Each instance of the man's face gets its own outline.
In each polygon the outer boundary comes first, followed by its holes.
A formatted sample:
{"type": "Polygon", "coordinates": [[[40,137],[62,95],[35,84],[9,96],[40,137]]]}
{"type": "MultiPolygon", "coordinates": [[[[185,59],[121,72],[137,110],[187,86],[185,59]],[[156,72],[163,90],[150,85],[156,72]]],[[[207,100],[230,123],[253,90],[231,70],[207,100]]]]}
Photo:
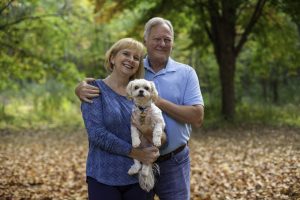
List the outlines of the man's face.
{"type": "Polygon", "coordinates": [[[152,59],[153,61],[154,62],[167,62],[168,58],[170,55],[172,50],[173,42],[173,37],[172,33],[167,25],[163,24],[162,25],[158,25],[154,27],[153,26],[150,33],[148,36],[145,41],[145,45],[147,49],[148,56],[151,62],[152,59]]]}

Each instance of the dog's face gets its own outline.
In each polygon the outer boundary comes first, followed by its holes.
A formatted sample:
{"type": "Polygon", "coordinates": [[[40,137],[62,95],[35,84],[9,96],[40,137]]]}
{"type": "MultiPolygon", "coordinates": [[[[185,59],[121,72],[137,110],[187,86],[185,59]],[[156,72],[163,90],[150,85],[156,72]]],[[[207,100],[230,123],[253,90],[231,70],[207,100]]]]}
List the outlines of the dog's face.
{"type": "Polygon", "coordinates": [[[127,87],[127,95],[129,99],[133,99],[136,103],[140,104],[144,104],[150,101],[150,100],[155,101],[155,100],[158,96],[158,94],[154,84],[152,81],[148,81],[144,79],[136,79],[134,80],[129,82],[128,86],[127,87]]]}

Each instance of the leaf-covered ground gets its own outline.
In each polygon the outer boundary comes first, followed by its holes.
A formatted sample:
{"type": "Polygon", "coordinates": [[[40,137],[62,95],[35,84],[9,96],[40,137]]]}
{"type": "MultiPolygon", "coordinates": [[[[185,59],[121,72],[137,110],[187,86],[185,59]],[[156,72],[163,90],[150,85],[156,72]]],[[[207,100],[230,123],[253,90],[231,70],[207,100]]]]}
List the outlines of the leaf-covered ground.
{"type": "MultiPolygon", "coordinates": [[[[242,128],[215,130],[203,130],[195,132],[190,143],[192,162],[191,188],[193,200],[233,200],[237,199],[262,200],[300,199],[300,129],[276,128],[250,127],[242,128]]],[[[4,130],[0,132],[0,199],[14,200],[39,199],[47,200],[54,199],[87,199],[87,191],[85,180],[85,162],[87,151],[87,142],[84,130],[70,131],[53,131],[46,130],[19,132],[14,132],[4,130]]]]}

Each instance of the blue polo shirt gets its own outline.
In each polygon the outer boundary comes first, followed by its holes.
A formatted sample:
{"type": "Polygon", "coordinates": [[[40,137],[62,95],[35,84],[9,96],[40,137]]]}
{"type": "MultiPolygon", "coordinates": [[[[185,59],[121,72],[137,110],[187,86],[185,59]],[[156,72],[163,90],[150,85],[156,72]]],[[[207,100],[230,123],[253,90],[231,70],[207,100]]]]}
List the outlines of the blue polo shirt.
{"type": "MultiPolygon", "coordinates": [[[[165,68],[156,73],[152,69],[150,65],[147,56],[144,60],[145,72],[145,79],[149,80],[154,82],[158,91],[160,97],[174,103],[178,105],[204,105],[204,103],[201,92],[199,82],[197,75],[195,71],[191,66],[177,62],[170,58],[169,57],[168,62],[165,68]]],[[[163,111],[163,116],[166,124],[167,144],[161,148],[160,154],[164,155],[176,149],[182,145],[187,143],[190,137],[191,129],[191,125],[186,123],[181,123],[175,120],[168,115],[163,111]]]]}

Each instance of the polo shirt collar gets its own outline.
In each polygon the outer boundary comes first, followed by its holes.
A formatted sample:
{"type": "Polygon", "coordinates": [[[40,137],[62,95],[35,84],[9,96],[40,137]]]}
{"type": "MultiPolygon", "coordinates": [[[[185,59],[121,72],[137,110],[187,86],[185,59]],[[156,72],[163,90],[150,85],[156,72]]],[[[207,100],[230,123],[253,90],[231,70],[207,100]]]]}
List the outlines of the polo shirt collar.
{"type": "MultiPolygon", "coordinates": [[[[158,73],[165,73],[172,72],[176,71],[176,68],[174,64],[175,61],[170,57],[169,56],[167,64],[165,68],[158,73]]],[[[155,73],[152,69],[150,65],[150,63],[147,55],[144,60],[144,65],[145,69],[154,73],[155,73]]]]}

